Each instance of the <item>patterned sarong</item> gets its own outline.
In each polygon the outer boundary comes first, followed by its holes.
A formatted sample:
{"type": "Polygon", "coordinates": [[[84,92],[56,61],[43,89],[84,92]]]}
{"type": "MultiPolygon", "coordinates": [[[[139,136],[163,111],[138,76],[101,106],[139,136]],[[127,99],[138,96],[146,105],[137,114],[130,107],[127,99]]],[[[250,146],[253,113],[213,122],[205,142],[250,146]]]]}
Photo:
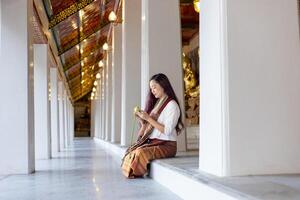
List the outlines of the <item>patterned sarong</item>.
{"type": "Polygon", "coordinates": [[[177,145],[176,141],[167,141],[155,139],[149,139],[145,144],[139,147],[131,152],[125,157],[122,170],[124,175],[129,178],[132,178],[141,177],[148,173],[148,165],[150,161],[156,159],[174,157],[176,154],[177,149],[177,145]]]}

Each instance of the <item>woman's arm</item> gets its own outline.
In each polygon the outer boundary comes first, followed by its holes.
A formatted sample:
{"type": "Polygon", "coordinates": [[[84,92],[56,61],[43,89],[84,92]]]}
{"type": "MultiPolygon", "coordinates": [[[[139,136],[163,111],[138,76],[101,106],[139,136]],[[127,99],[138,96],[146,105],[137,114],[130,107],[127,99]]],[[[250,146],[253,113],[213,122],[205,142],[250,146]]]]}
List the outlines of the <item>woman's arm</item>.
{"type": "Polygon", "coordinates": [[[147,120],[152,126],[158,130],[160,131],[158,132],[164,133],[165,128],[164,125],[158,122],[151,117],[149,116],[148,120],[147,120]]]}
{"type": "Polygon", "coordinates": [[[142,119],[143,119],[149,123],[155,128],[162,133],[164,133],[164,125],[158,122],[150,116],[147,112],[142,111],[135,113],[142,119]]]}
{"type": "Polygon", "coordinates": [[[164,108],[163,112],[165,112],[164,115],[164,117],[159,121],[161,122],[156,121],[157,118],[150,116],[145,112],[142,111],[137,114],[141,117],[141,118],[145,120],[149,123],[160,132],[166,135],[171,135],[176,126],[178,122],[178,120],[180,116],[180,110],[178,104],[174,101],[172,101],[168,103],[168,105],[164,108]]]}

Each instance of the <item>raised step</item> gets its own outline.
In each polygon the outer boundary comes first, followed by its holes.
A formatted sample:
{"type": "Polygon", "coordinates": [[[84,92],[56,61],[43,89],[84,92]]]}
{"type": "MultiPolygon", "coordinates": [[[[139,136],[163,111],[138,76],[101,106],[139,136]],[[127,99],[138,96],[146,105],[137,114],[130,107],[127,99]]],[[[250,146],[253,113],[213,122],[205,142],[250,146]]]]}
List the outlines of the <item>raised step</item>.
{"type": "MultiPolygon", "coordinates": [[[[230,177],[221,178],[207,174],[198,170],[198,162],[199,160],[197,152],[179,152],[175,158],[165,159],[161,159],[151,162],[150,171],[150,177],[152,178],[175,193],[175,194],[184,199],[222,200],[261,200],[300,200],[300,175],[281,175],[230,177]]],[[[121,158],[124,154],[126,148],[101,140],[96,139],[102,146],[106,147],[108,151],[114,153],[117,161],[121,162],[121,158]]]]}

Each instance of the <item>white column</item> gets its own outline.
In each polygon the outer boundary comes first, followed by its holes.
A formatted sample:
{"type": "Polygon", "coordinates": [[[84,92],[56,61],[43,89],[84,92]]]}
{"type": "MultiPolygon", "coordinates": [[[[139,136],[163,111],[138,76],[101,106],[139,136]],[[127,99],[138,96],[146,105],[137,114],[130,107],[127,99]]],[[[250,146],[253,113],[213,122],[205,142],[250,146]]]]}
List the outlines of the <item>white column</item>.
{"type": "MultiPolygon", "coordinates": [[[[105,69],[106,67],[104,66],[102,72],[101,79],[101,95],[102,93],[101,98],[102,98],[101,111],[101,116],[102,120],[101,125],[101,139],[105,139],[105,133],[106,117],[105,119],[106,115],[106,111],[105,107],[106,103],[105,92],[106,86],[105,75],[106,71],[105,69]]],[[[105,65],[106,62],[104,62],[104,65],[105,65]]]]}
{"type": "Polygon", "coordinates": [[[67,118],[67,93],[66,89],[64,89],[63,96],[63,106],[64,122],[64,146],[65,148],[68,147],[68,129],[67,122],[68,124],[67,120],[68,116],[67,118]]]}
{"type": "Polygon", "coordinates": [[[34,44],[34,98],[35,106],[34,104],[35,112],[35,149],[36,147],[35,156],[36,159],[49,159],[51,155],[50,140],[50,128],[48,124],[49,120],[49,103],[48,88],[49,72],[47,54],[48,56],[47,49],[47,44],[34,44]]]}
{"type": "MultiPolygon", "coordinates": [[[[149,89],[149,80],[153,74],[164,73],[168,77],[180,103],[182,115],[182,119],[184,122],[185,111],[184,107],[183,84],[183,80],[181,58],[181,34],[180,13],[179,2],[172,0],[142,0],[142,65],[141,80],[142,89],[141,87],[142,96],[141,102],[143,108],[144,106],[149,89]]],[[[178,151],[186,151],[186,140],[185,131],[177,138],[178,151]]]]}
{"type": "Polygon", "coordinates": [[[106,84],[106,91],[105,95],[106,99],[106,118],[105,133],[105,140],[110,141],[111,139],[111,109],[112,101],[111,103],[112,97],[112,64],[112,52],[110,51],[108,51],[106,57],[106,78],[105,76],[106,84]]]}
{"type": "Polygon", "coordinates": [[[58,92],[59,108],[59,139],[60,145],[59,143],[60,149],[61,152],[64,148],[64,123],[63,100],[63,96],[64,86],[62,81],[59,81],[58,84],[58,92]]]}
{"type": "MultiPolygon", "coordinates": [[[[141,85],[140,87],[141,78],[140,73],[141,75],[141,0],[127,0],[123,2],[123,18],[124,22],[122,25],[122,102],[121,135],[121,144],[126,146],[130,145],[131,139],[133,119],[132,111],[135,106],[140,104],[141,98],[141,85]]],[[[136,138],[136,133],[134,133],[134,138],[136,138]]]]}
{"type": "Polygon", "coordinates": [[[223,1],[201,1],[201,12],[200,57],[200,77],[201,93],[200,124],[200,169],[206,172],[222,176],[235,175],[293,173],[300,173],[300,166],[299,154],[300,148],[300,125],[298,121],[300,117],[300,51],[297,1],[287,1],[275,0],[271,2],[258,0],[248,1],[221,0],[223,1]],[[256,15],[250,14],[255,10],[256,15]]]}
{"type": "Polygon", "coordinates": [[[97,86],[94,86],[96,89],[95,95],[93,100],[91,100],[91,106],[93,106],[93,108],[91,108],[91,111],[93,111],[93,133],[93,137],[99,138],[100,136],[99,130],[101,129],[101,124],[100,107],[100,92],[99,94],[100,88],[100,80],[97,80],[97,86]]]}
{"type": "MultiPolygon", "coordinates": [[[[97,128],[97,132],[95,133],[97,137],[97,138],[101,138],[102,122],[102,116],[101,111],[102,111],[101,107],[102,103],[102,100],[101,95],[102,97],[101,84],[102,84],[100,79],[96,82],[98,82],[98,84],[96,88],[97,92],[97,97],[95,101],[96,106],[95,107],[96,111],[95,116],[98,118],[95,118],[95,125],[97,128]]],[[[101,76],[101,71],[100,74],[101,76]]]]}
{"type": "Polygon", "coordinates": [[[50,71],[50,75],[51,93],[50,98],[51,96],[51,112],[50,110],[51,116],[51,145],[52,155],[58,154],[60,146],[59,145],[59,129],[58,122],[59,118],[58,111],[58,87],[57,72],[57,68],[51,68],[50,71]]]}
{"type": "Polygon", "coordinates": [[[0,49],[1,71],[2,75],[0,81],[0,89],[3,95],[0,99],[0,131],[1,135],[0,146],[0,174],[21,174],[33,172],[35,168],[34,153],[34,97],[33,89],[34,85],[33,68],[32,24],[31,23],[33,0],[26,1],[22,0],[9,1],[11,0],[0,0],[0,11],[1,15],[0,20],[0,34],[1,38],[0,45],[0,49]]]}
{"type": "Polygon", "coordinates": [[[70,118],[71,122],[70,125],[71,141],[73,141],[75,136],[74,127],[74,116],[75,118],[74,113],[74,107],[71,103],[71,120],[70,118]]]}
{"type": "Polygon", "coordinates": [[[121,138],[121,101],[122,97],[121,95],[122,89],[121,91],[122,75],[122,27],[121,25],[117,25],[113,27],[112,35],[113,33],[112,39],[113,37],[112,44],[112,53],[113,51],[112,58],[112,109],[111,114],[112,112],[111,119],[111,142],[118,143],[120,142],[121,138]]]}
{"type": "Polygon", "coordinates": [[[68,146],[70,145],[71,141],[71,125],[70,127],[71,121],[71,104],[69,98],[67,98],[67,125],[68,129],[67,134],[67,142],[68,146]]]}
{"type": "Polygon", "coordinates": [[[91,138],[92,138],[96,137],[95,132],[95,121],[96,115],[95,117],[96,113],[96,110],[97,112],[95,105],[96,107],[96,100],[91,100],[91,125],[90,123],[91,127],[90,134],[91,134],[91,138]]]}

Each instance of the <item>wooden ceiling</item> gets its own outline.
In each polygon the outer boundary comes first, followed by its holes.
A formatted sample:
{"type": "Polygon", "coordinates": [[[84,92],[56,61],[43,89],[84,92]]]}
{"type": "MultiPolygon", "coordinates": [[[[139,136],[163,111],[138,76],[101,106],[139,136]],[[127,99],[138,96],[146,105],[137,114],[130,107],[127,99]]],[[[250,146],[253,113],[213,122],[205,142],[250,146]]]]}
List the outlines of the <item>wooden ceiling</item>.
{"type": "MultiPolygon", "coordinates": [[[[104,52],[101,47],[108,39],[111,25],[108,20],[109,13],[116,8],[120,8],[121,0],[42,0],[44,7],[44,11],[48,17],[49,27],[49,31],[55,43],[57,56],[59,57],[63,70],[65,76],[69,86],[73,101],[76,101],[92,91],[94,81],[96,80],[96,74],[100,68],[98,64],[104,57],[104,52]]],[[[193,9],[193,0],[180,0],[181,23],[182,29],[182,43],[187,44],[199,31],[199,14],[193,9]]],[[[38,16],[35,12],[34,23],[34,39],[35,43],[47,43],[47,39],[41,30],[38,16]]],[[[118,9],[117,17],[121,17],[121,9],[118,9]]]]}
{"type": "Polygon", "coordinates": [[[98,63],[104,58],[104,52],[102,48],[103,44],[108,40],[108,35],[111,24],[108,20],[108,14],[115,8],[116,4],[119,4],[119,0],[43,0],[45,12],[48,18],[49,26],[49,30],[55,42],[58,56],[62,65],[63,71],[69,86],[73,101],[76,101],[92,91],[94,81],[96,80],[96,74],[100,68],[98,63]]]}

